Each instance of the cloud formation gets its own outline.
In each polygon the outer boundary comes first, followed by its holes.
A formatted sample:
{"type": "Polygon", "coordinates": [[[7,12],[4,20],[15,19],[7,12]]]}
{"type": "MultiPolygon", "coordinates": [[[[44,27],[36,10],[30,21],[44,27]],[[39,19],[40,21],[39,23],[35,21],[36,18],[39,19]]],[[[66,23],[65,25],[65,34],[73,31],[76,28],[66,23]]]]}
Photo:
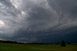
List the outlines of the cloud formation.
{"type": "MultiPolygon", "coordinates": [[[[0,14],[0,33],[1,37],[12,37],[10,38],[17,36],[16,40],[18,38],[19,38],[18,40],[20,39],[21,41],[21,39],[29,41],[27,40],[36,41],[37,41],[38,37],[39,36],[46,35],[43,33],[39,34],[36,32],[45,32],[52,31],[50,32],[62,31],[68,29],[72,27],[76,27],[77,25],[77,3],[76,3],[77,1],[75,0],[6,0],[8,1],[4,0],[0,0],[0,11],[1,9],[0,14]],[[36,33],[38,34],[35,34],[36,33]]],[[[59,34],[57,33],[51,33],[54,34],[59,34]]]]}

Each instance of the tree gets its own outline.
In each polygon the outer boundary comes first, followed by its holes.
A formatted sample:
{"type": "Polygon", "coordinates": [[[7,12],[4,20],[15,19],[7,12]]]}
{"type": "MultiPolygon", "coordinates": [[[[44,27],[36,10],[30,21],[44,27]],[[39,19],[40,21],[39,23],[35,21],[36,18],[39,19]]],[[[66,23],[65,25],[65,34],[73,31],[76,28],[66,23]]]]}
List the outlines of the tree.
{"type": "Polygon", "coordinates": [[[65,47],[66,45],[66,44],[62,39],[61,46],[65,47]]]}

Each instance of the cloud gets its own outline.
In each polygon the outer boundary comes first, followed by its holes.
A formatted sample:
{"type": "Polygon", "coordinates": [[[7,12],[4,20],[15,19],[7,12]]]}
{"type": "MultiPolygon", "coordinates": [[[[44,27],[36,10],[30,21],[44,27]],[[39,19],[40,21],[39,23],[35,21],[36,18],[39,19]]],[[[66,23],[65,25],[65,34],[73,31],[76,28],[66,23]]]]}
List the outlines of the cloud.
{"type": "Polygon", "coordinates": [[[66,27],[70,28],[69,27],[77,26],[77,22],[76,24],[77,20],[76,22],[77,18],[76,20],[77,16],[77,12],[76,14],[77,10],[76,12],[77,3],[76,5],[76,0],[70,0],[72,1],[68,0],[47,0],[49,1],[49,5],[54,9],[55,9],[59,16],[58,19],[59,17],[59,26],[60,24],[59,28],[61,26],[60,30],[63,26],[63,28],[68,28],[66,27]]]}
{"type": "MultiPolygon", "coordinates": [[[[28,40],[29,39],[30,41],[34,40],[32,41],[37,41],[39,35],[40,36],[45,35],[44,33],[37,33],[40,32],[49,32],[49,31],[53,32],[62,31],[68,29],[72,27],[76,27],[77,25],[77,6],[76,2],[77,2],[76,0],[70,0],[72,1],[68,0],[6,0],[8,1],[4,0],[0,0],[0,11],[1,9],[0,14],[0,35],[3,37],[8,37],[17,39],[21,39],[19,40],[23,39],[26,40],[24,39],[28,40]],[[24,38],[25,37],[27,38],[24,38]]],[[[59,34],[57,33],[51,33],[54,34],[59,34]]]]}
{"type": "Polygon", "coordinates": [[[1,9],[0,14],[1,18],[0,16],[1,23],[0,21],[1,25],[2,23],[6,26],[2,27],[0,27],[0,31],[4,33],[0,33],[2,34],[5,35],[3,34],[8,35],[6,34],[12,35],[12,33],[16,31],[16,30],[20,27],[16,25],[20,24],[20,19],[22,18],[18,18],[21,16],[22,17],[21,11],[16,9],[9,0],[5,1],[6,0],[2,0],[0,1],[1,5],[0,3],[0,11],[1,9]]]}
{"type": "MultiPolygon", "coordinates": [[[[27,21],[24,21],[24,22],[27,22],[26,26],[27,25],[27,28],[24,28],[24,29],[27,29],[27,31],[33,31],[33,32],[37,32],[37,31],[43,31],[43,30],[46,30],[49,29],[51,27],[55,26],[58,23],[58,16],[56,12],[54,9],[52,9],[53,8],[49,6],[47,0],[42,0],[42,1],[40,0],[38,1],[38,0],[35,1],[34,0],[26,0],[26,1],[24,1],[25,3],[24,5],[22,4],[23,5],[22,8],[19,9],[25,12],[28,14],[28,17],[27,18],[26,17],[24,19],[27,19],[27,21]],[[26,2],[28,2],[26,3],[26,2]],[[25,9],[24,8],[25,8],[25,9]]],[[[23,27],[25,26],[26,27],[25,25],[23,27]]],[[[25,23],[24,23],[25,24],[25,23]]]]}

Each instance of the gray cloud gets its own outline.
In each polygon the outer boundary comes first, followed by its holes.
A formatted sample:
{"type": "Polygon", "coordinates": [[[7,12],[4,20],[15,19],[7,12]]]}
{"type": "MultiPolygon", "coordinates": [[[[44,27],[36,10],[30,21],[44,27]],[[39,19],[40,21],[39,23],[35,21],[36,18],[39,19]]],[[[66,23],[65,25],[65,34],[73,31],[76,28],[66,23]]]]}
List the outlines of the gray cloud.
{"type": "MultiPolygon", "coordinates": [[[[36,32],[46,32],[50,31],[53,32],[66,30],[67,28],[76,27],[77,25],[77,6],[76,2],[77,2],[76,0],[6,0],[8,1],[4,0],[0,0],[0,11],[1,9],[0,14],[0,26],[1,24],[0,29],[0,35],[3,37],[7,37],[14,38],[20,40],[18,39],[22,40],[20,39],[27,41],[25,40],[29,41],[27,40],[33,41],[31,40],[36,41],[37,41],[38,37],[42,36],[42,35],[44,36],[45,34],[43,33],[39,34],[36,32]]],[[[54,34],[59,34],[57,33],[51,33],[54,34]]]]}
{"type": "Polygon", "coordinates": [[[20,19],[22,18],[18,18],[21,16],[21,11],[16,9],[9,0],[5,1],[6,0],[1,0],[0,5],[0,11],[1,9],[0,14],[0,22],[1,20],[0,24],[2,21],[4,24],[4,28],[3,26],[1,27],[0,28],[1,34],[4,35],[4,34],[7,35],[7,34],[12,35],[13,31],[14,33],[18,28],[20,26],[16,26],[19,25],[20,19]],[[20,16],[19,17],[19,15],[20,15],[20,16]],[[11,34],[10,34],[10,33],[11,33],[11,34]]]}

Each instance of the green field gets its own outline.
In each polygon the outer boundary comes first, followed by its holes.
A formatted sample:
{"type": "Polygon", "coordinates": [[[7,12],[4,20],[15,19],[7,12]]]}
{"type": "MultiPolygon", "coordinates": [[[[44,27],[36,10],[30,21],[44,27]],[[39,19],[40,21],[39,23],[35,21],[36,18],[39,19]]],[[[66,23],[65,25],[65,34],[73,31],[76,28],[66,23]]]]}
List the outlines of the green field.
{"type": "Polygon", "coordinates": [[[37,45],[33,44],[35,45],[31,44],[10,44],[4,43],[0,43],[0,51],[77,51],[77,45],[67,45],[66,47],[62,47],[59,45],[37,45]]]}

